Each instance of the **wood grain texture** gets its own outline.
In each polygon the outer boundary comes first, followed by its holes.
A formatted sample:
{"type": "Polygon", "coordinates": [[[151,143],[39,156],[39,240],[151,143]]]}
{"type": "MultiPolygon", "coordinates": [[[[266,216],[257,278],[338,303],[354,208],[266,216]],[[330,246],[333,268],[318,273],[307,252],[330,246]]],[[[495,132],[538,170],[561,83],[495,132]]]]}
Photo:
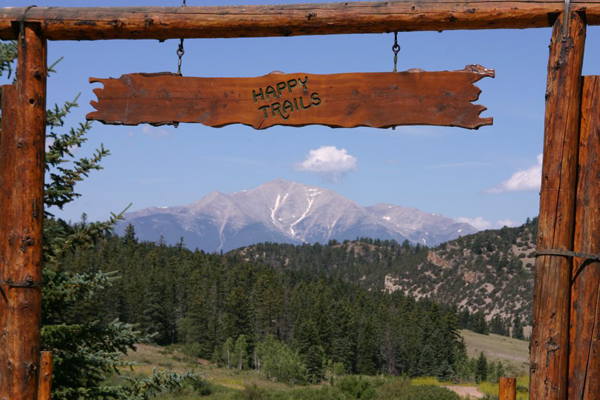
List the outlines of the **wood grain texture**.
{"type": "MultiPolygon", "coordinates": [[[[353,1],[336,3],[245,6],[173,7],[124,7],[80,8],[38,7],[27,11],[27,21],[42,23],[45,36],[50,40],[154,39],[162,40],[176,38],[225,38],[367,33],[383,33],[397,31],[435,31],[465,29],[514,29],[548,27],[553,25],[554,18],[564,10],[564,0],[530,1],[498,1],[480,0],[462,1],[440,0],[412,0],[408,1],[353,1]]],[[[0,40],[16,39],[15,26],[23,14],[25,8],[2,8],[0,12],[0,40]]],[[[580,0],[570,3],[573,11],[586,11],[589,23],[594,25],[600,24],[600,0],[580,0]]]]}
{"type": "Polygon", "coordinates": [[[25,25],[24,37],[19,39],[18,50],[17,82],[13,99],[16,112],[9,126],[3,124],[0,147],[0,267],[4,280],[9,282],[4,285],[6,297],[1,304],[6,313],[2,330],[4,345],[0,349],[0,363],[8,373],[1,381],[0,399],[21,400],[36,400],[40,357],[43,204],[46,106],[46,42],[41,35],[39,26],[25,25]]]}
{"type": "Polygon", "coordinates": [[[499,400],[516,400],[516,378],[500,377],[499,380],[499,400]]]}
{"type": "MultiPolygon", "coordinates": [[[[537,248],[541,250],[551,249],[572,250],[575,218],[575,201],[579,138],[581,95],[581,76],[586,33],[585,20],[577,13],[570,13],[567,40],[562,40],[564,14],[560,16],[553,28],[548,69],[544,142],[537,248]]],[[[531,400],[562,400],[567,398],[567,375],[569,336],[570,285],[572,263],[570,257],[554,256],[537,256],[535,268],[533,315],[534,320],[530,348],[530,365],[531,371],[530,396],[531,400]]]]}
{"type": "Polygon", "coordinates": [[[103,83],[104,88],[94,89],[99,101],[91,104],[98,110],[89,114],[87,118],[109,124],[134,125],[145,123],[160,125],[184,122],[201,123],[208,126],[217,127],[238,123],[261,129],[276,125],[301,126],[314,124],[347,128],[361,126],[384,128],[400,125],[430,125],[457,126],[474,129],[493,123],[492,118],[482,118],[478,115],[487,108],[471,102],[477,100],[481,91],[473,83],[487,76],[493,77],[494,72],[479,66],[468,66],[464,70],[437,72],[411,71],[396,73],[358,73],[319,75],[301,73],[289,74],[277,73],[255,78],[205,78],[183,77],[172,74],[127,74],[118,79],[102,79],[90,78],[91,82],[103,83]]]}
{"type": "Polygon", "coordinates": [[[37,400],[51,400],[51,389],[53,369],[53,353],[50,351],[42,351],[40,361],[40,370],[39,379],[37,400]]]}
{"type": "MultiPolygon", "coordinates": [[[[571,292],[571,319],[569,369],[569,399],[577,399],[588,400],[597,399],[600,393],[600,263],[580,258],[573,258],[573,280],[571,292]]],[[[585,76],[583,86],[579,155],[579,166],[574,247],[574,251],[600,255],[600,76],[585,76]]]]}
{"type": "Polygon", "coordinates": [[[9,275],[8,266],[5,262],[7,247],[7,234],[2,223],[2,210],[8,206],[4,194],[3,177],[4,173],[9,172],[4,170],[4,165],[12,163],[13,154],[3,151],[7,147],[3,143],[14,134],[16,128],[17,118],[17,98],[16,87],[13,85],[2,86],[2,129],[0,139],[0,399],[5,400],[8,392],[9,372],[8,336],[9,332],[7,324],[8,318],[8,291],[9,287],[4,282],[8,280],[9,275]]]}

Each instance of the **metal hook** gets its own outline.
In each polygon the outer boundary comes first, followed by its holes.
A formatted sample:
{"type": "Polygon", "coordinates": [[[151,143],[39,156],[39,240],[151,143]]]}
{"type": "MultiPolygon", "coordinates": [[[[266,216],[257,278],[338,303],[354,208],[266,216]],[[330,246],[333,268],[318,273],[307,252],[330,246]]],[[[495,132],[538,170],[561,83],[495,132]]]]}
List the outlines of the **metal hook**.
{"type": "Polygon", "coordinates": [[[569,22],[570,18],[570,0],[565,0],[564,6],[563,21],[563,35],[562,40],[564,43],[567,39],[569,22]]]}
{"type": "Polygon", "coordinates": [[[20,22],[20,29],[21,45],[24,50],[26,48],[25,35],[24,29],[25,25],[25,20],[27,12],[32,8],[37,7],[36,5],[31,5],[26,7],[21,17],[20,22]]]}

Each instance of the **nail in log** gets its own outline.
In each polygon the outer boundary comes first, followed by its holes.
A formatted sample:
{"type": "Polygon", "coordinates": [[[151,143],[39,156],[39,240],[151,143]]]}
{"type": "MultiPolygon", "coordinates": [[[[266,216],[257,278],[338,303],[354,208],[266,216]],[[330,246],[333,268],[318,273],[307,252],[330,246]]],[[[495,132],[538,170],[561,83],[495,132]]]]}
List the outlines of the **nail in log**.
{"type": "MultiPolygon", "coordinates": [[[[571,322],[569,368],[569,399],[581,399],[588,400],[597,399],[600,392],[600,338],[599,334],[600,312],[600,262],[575,257],[573,263],[573,282],[571,292],[571,322]]],[[[583,87],[579,155],[579,164],[574,247],[574,251],[591,254],[600,254],[600,76],[585,76],[583,87]]]]}
{"type": "Polygon", "coordinates": [[[42,267],[42,238],[45,130],[46,116],[45,103],[47,66],[46,61],[46,41],[41,37],[40,26],[26,24],[24,28],[24,37],[20,37],[16,89],[8,89],[9,99],[3,99],[3,107],[8,107],[10,119],[7,123],[3,120],[0,150],[0,268],[4,282],[1,307],[4,311],[0,319],[3,344],[0,348],[0,371],[4,377],[0,380],[0,399],[15,400],[36,400],[40,357],[41,293],[42,267]]]}
{"type": "MultiPolygon", "coordinates": [[[[581,96],[581,77],[586,30],[586,23],[579,13],[570,13],[567,37],[563,42],[563,13],[556,21],[553,28],[548,69],[543,161],[537,248],[541,250],[551,249],[572,250],[573,242],[575,201],[581,96]]],[[[570,283],[572,262],[570,258],[559,256],[540,256],[536,259],[533,313],[534,322],[530,347],[530,364],[531,372],[530,395],[532,400],[561,400],[567,398],[567,371],[569,336],[570,283]]]]}

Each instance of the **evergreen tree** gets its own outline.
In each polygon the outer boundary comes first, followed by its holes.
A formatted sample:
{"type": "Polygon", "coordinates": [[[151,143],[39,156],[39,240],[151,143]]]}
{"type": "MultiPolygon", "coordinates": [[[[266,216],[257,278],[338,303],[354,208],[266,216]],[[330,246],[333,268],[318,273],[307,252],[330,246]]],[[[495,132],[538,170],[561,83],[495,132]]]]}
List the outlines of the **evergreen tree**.
{"type": "MultiPolygon", "coordinates": [[[[105,305],[102,294],[112,286],[114,276],[100,271],[97,266],[93,266],[85,273],[74,273],[64,270],[63,264],[68,257],[94,247],[103,241],[122,214],[113,214],[108,221],[89,223],[83,218],[81,223],[70,225],[54,217],[50,211],[53,207],[61,209],[80,196],[75,190],[76,185],[88,176],[92,171],[102,169],[100,163],[110,153],[101,146],[91,157],[74,158],[73,152],[84,144],[91,125],[88,121],[63,133],[58,133],[64,126],[67,116],[77,104],[76,100],[59,105],[47,111],[46,183],[44,189],[45,217],[43,239],[42,343],[42,348],[54,352],[52,398],[60,400],[111,399],[147,399],[161,391],[179,386],[188,375],[156,373],[144,382],[133,379],[126,385],[107,386],[105,382],[108,374],[118,372],[117,367],[130,365],[120,358],[143,339],[133,325],[115,320],[103,320],[101,307],[105,305]]],[[[0,43],[0,76],[5,72],[11,73],[14,60],[17,54],[16,42],[0,43]]],[[[56,63],[47,70],[52,73],[56,63]]]]}
{"type": "Polygon", "coordinates": [[[525,339],[524,334],[524,332],[520,317],[517,315],[514,320],[513,324],[513,328],[512,337],[516,339],[523,340],[525,339]]]}
{"type": "Polygon", "coordinates": [[[475,314],[473,316],[472,328],[474,332],[486,335],[490,334],[489,333],[489,327],[485,319],[485,315],[484,315],[483,311],[480,310],[475,314]]]}
{"type": "Polygon", "coordinates": [[[134,226],[130,223],[128,223],[125,230],[123,237],[123,243],[126,245],[137,244],[138,242],[137,238],[136,237],[135,230],[134,226]]]}
{"type": "Polygon", "coordinates": [[[475,377],[477,383],[479,383],[487,380],[488,365],[486,356],[482,351],[478,359],[477,358],[475,377]]]}
{"type": "Polygon", "coordinates": [[[306,365],[307,375],[309,382],[314,383],[318,383],[322,380],[324,375],[325,361],[325,353],[322,347],[313,345],[308,350],[306,357],[306,365]]]}
{"type": "Polygon", "coordinates": [[[499,360],[496,367],[496,377],[495,381],[498,382],[501,377],[504,377],[505,373],[503,365],[499,360]]]}

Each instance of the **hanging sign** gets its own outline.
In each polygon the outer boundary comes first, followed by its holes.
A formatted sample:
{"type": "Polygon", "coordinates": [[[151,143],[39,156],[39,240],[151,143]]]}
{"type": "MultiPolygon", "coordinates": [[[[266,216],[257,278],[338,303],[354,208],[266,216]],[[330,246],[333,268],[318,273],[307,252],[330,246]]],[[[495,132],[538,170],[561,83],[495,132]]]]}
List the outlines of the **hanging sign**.
{"type": "Polygon", "coordinates": [[[94,89],[99,101],[91,103],[96,110],[87,115],[88,120],[97,120],[106,124],[135,125],[144,123],[159,125],[182,123],[201,123],[215,128],[233,124],[245,124],[257,129],[263,129],[276,125],[296,126],[317,125],[348,128],[361,126],[379,128],[406,125],[425,125],[454,126],[473,129],[494,123],[492,119],[478,116],[487,108],[472,102],[478,100],[481,90],[473,84],[484,77],[494,77],[494,71],[475,65],[458,71],[427,72],[420,70],[391,73],[351,73],[324,75],[300,73],[289,74],[275,73],[255,78],[212,78],[184,77],[170,73],[148,74],[140,73],[123,75],[118,79],[102,79],[90,78],[90,82],[103,84],[104,88],[94,89]]]}

